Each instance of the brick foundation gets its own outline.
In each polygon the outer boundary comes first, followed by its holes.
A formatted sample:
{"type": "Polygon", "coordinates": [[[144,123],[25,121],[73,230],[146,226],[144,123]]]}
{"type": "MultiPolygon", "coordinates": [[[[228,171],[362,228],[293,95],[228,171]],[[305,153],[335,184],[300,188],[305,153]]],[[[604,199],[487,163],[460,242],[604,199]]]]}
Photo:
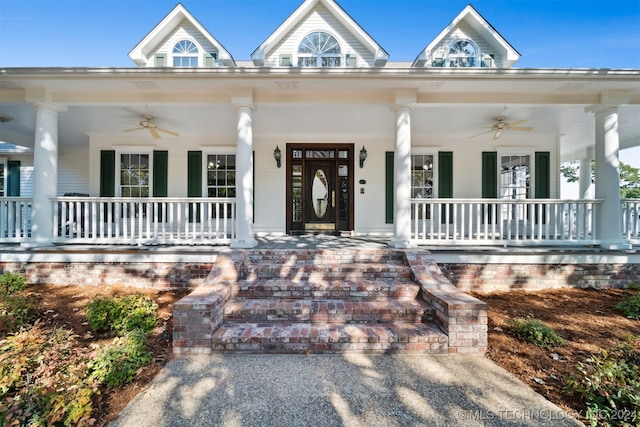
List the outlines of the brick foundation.
{"type": "Polygon", "coordinates": [[[209,274],[214,263],[160,262],[98,262],[94,263],[84,262],[0,262],[0,271],[6,271],[26,276],[30,284],[79,285],[98,286],[123,285],[144,288],[166,289],[173,288],[194,288],[200,285],[209,274]]]}
{"type": "Polygon", "coordinates": [[[480,291],[484,292],[513,290],[517,289],[534,290],[569,287],[586,288],[623,288],[629,284],[640,280],[640,264],[521,264],[517,263],[503,264],[496,263],[480,264],[438,263],[440,268],[447,279],[459,289],[466,291],[480,291]]]}

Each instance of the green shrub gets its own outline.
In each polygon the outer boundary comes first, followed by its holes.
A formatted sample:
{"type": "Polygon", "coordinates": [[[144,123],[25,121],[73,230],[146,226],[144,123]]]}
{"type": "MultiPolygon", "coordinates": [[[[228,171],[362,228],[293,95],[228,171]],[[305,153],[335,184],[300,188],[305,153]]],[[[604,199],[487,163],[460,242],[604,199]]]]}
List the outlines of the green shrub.
{"type": "Polygon", "coordinates": [[[12,294],[8,295],[0,295],[0,336],[17,331],[21,328],[31,323],[35,316],[37,309],[28,297],[17,294],[12,294]]]}
{"type": "Polygon", "coordinates": [[[0,425],[26,425],[33,426],[66,425],[92,425],[92,398],[95,392],[95,386],[87,381],[90,358],[86,350],[77,346],[72,331],[64,329],[51,330],[42,328],[38,322],[31,328],[10,337],[0,343],[0,425]]]}
{"type": "Polygon", "coordinates": [[[507,321],[507,328],[521,339],[529,342],[537,346],[547,349],[554,346],[560,346],[565,344],[565,340],[556,334],[554,330],[547,325],[535,319],[514,318],[507,321]]]}
{"type": "Polygon", "coordinates": [[[0,275],[0,295],[9,295],[19,291],[23,291],[25,288],[27,282],[26,278],[16,273],[5,272],[0,275]]]}
{"type": "Polygon", "coordinates": [[[629,339],[615,348],[608,350],[604,349],[597,355],[591,357],[575,366],[579,373],[572,376],[565,380],[565,392],[570,395],[578,395],[586,403],[586,416],[592,426],[625,426],[640,425],[640,360],[640,335],[629,339]]]}
{"type": "Polygon", "coordinates": [[[139,294],[120,297],[100,297],[93,300],[88,305],[86,314],[90,327],[96,331],[107,331],[118,334],[122,334],[134,330],[139,329],[148,333],[152,331],[157,321],[157,304],[149,298],[139,294]]]}
{"type": "Polygon", "coordinates": [[[99,350],[98,354],[91,363],[91,378],[110,387],[117,387],[132,381],[138,369],[151,360],[152,354],[147,348],[147,334],[141,330],[134,330],[126,333],[124,336],[116,338],[111,344],[106,345],[99,350]]]}
{"type": "Polygon", "coordinates": [[[634,318],[640,320],[640,294],[634,294],[636,295],[627,296],[622,299],[623,300],[614,306],[614,307],[624,315],[629,318],[634,318]]]}

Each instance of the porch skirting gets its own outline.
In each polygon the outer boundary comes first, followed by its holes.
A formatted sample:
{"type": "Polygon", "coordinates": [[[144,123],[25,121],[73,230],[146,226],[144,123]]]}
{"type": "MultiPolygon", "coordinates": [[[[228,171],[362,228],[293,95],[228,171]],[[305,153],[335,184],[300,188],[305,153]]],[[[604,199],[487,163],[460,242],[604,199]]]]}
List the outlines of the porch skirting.
{"type": "MultiPolygon", "coordinates": [[[[500,263],[498,255],[491,262],[486,255],[481,262],[450,261],[451,256],[444,256],[433,253],[433,257],[448,280],[460,290],[482,292],[516,290],[535,290],[570,287],[587,288],[622,288],[631,283],[640,281],[640,260],[637,255],[624,262],[614,262],[610,263],[598,262],[533,262],[510,260],[500,263]]],[[[31,284],[79,285],[98,286],[123,285],[144,288],[166,289],[197,288],[210,273],[215,263],[215,256],[207,256],[208,260],[195,260],[191,262],[182,260],[172,261],[149,260],[145,261],[101,261],[97,262],[59,261],[18,261],[0,262],[0,271],[8,271],[25,275],[31,284]]]]}

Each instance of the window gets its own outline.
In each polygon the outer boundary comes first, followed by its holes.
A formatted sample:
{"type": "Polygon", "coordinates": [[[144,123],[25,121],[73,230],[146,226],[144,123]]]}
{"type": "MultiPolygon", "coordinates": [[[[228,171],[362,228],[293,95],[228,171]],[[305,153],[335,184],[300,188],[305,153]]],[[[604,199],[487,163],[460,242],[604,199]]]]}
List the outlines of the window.
{"type": "MultiPolygon", "coordinates": [[[[434,178],[434,156],[427,154],[411,154],[411,198],[423,199],[433,198],[434,178]]],[[[423,213],[424,205],[418,205],[416,210],[412,209],[412,219],[416,214],[420,218],[430,218],[430,212],[426,211],[426,217],[423,213]]],[[[426,209],[430,208],[428,205],[426,209]]]]}
{"type": "Polygon", "coordinates": [[[500,198],[505,199],[525,199],[530,198],[531,176],[530,165],[531,167],[530,155],[501,155],[500,183],[500,198]]]}
{"type": "Polygon", "coordinates": [[[0,159],[0,197],[5,197],[6,195],[6,173],[7,169],[6,160],[2,159],[0,159]]]}
{"type": "Polygon", "coordinates": [[[198,49],[196,45],[192,42],[188,40],[181,40],[174,46],[173,51],[173,67],[198,67],[198,49]]]}
{"type": "Polygon", "coordinates": [[[298,67],[341,67],[341,49],[339,44],[334,37],[327,33],[318,31],[308,35],[303,39],[298,48],[298,67]]]}
{"type": "Polygon", "coordinates": [[[231,198],[236,197],[236,178],[235,155],[221,154],[213,154],[207,156],[207,197],[231,198]]]}
{"type": "Polygon", "coordinates": [[[449,48],[448,59],[447,63],[448,67],[474,67],[478,66],[478,57],[479,51],[473,42],[469,40],[459,40],[452,42],[449,48]]]}
{"type": "MultiPolygon", "coordinates": [[[[235,155],[227,154],[208,154],[206,160],[206,187],[207,197],[216,198],[236,198],[236,176],[235,155]]],[[[212,218],[220,217],[229,218],[233,217],[233,208],[232,204],[227,204],[225,213],[222,206],[210,213],[212,218]]]]}
{"type": "Polygon", "coordinates": [[[120,197],[149,197],[150,191],[150,154],[120,154],[120,197]]]}
{"type": "MultiPolygon", "coordinates": [[[[517,200],[530,198],[530,184],[531,180],[530,159],[530,155],[501,155],[500,182],[499,194],[501,199],[512,199],[517,200]]],[[[526,205],[522,204],[514,205],[502,205],[503,218],[520,219],[528,218],[528,210],[526,205]]]]}

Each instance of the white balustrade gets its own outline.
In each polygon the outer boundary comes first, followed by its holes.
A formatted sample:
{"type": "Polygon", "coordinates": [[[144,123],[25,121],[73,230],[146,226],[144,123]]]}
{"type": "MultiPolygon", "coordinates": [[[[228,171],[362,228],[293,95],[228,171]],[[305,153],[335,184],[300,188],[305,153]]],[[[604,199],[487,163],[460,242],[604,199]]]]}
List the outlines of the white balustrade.
{"type": "Polygon", "coordinates": [[[24,242],[31,236],[31,220],[32,198],[10,197],[0,197],[0,242],[24,242]]]}
{"type": "Polygon", "coordinates": [[[54,207],[54,241],[70,243],[145,244],[220,244],[229,243],[235,238],[236,204],[234,198],[108,198],[86,197],[58,197],[53,199],[54,207]]]}
{"type": "Polygon", "coordinates": [[[627,239],[640,239],[640,199],[622,199],[621,202],[622,224],[622,229],[623,237],[627,239]]]}
{"type": "Polygon", "coordinates": [[[595,205],[603,201],[598,200],[510,199],[412,199],[412,219],[411,234],[413,242],[431,244],[510,244],[517,243],[553,245],[583,243],[592,243],[596,240],[593,234],[595,222],[595,205]]]}

